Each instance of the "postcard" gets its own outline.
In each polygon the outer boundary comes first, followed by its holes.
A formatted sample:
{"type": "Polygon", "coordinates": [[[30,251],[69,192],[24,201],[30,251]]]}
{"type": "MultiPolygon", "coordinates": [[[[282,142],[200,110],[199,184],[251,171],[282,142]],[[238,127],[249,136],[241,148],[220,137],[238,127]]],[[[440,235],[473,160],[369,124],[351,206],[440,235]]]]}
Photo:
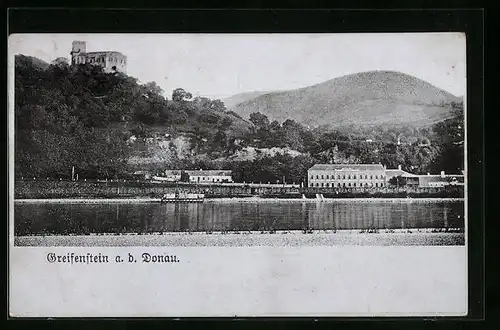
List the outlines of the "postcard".
{"type": "Polygon", "coordinates": [[[10,187],[9,309],[11,317],[55,317],[328,316],[464,316],[468,311],[467,214],[466,37],[461,33],[214,34],[64,34],[12,34],[9,38],[9,163],[10,187]]]}

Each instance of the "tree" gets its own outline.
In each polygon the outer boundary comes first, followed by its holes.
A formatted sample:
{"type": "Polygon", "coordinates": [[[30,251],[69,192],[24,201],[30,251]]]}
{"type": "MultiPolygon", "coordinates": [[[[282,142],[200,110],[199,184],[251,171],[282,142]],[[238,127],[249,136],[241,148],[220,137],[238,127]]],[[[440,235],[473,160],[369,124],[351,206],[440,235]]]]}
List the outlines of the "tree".
{"type": "Polygon", "coordinates": [[[205,109],[200,112],[200,117],[199,117],[201,122],[209,125],[213,125],[218,123],[220,118],[219,116],[220,115],[215,112],[211,110],[205,110],[205,109]]]}
{"type": "Polygon", "coordinates": [[[155,83],[157,82],[149,82],[141,86],[144,88],[146,94],[151,97],[152,96],[161,96],[163,93],[164,92],[162,88],[155,83]]]}
{"type": "Polygon", "coordinates": [[[135,127],[131,129],[131,132],[134,136],[144,138],[148,137],[150,135],[150,131],[148,127],[142,123],[138,123],[135,127]]]}
{"type": "Polygon", "coordinates": [[[172,120],[174,124],[181,125],[186,123],[189,117],[185,112],[181,110],[174,116],[173,120],[172,120]]]}
{"type": "Polygon", "coordinates": [[[173,141],[170,141],[168,145],[169,157],[171,163],[174,163],[178,161],[179,159],[177,148],[173,141]]]}
{"type": "Polygon", "coordinates": [[[231,126],[233,122],[231,118],[229,117],[222,117],[222,118],[219,122],[219,128],[222,130],[226,130],[231,126]]]}
{"type": "Polygon", "coordinates": [[[267,129],[267,128],[269,125],[269,120],[267,116],[258,112],[254,113],[251,113],[249,117],[250,121],[258,128],[263,128],[267,129]]]}
{"type": "Polygon", "coordinates": [[[130,89],[125,91],[119,87],[120,83],[133,88],[135,83],[123,77],[117,77],[103,72],[102,67],[87,65],[69,67],[66,59],[62,58],[56,60],[45,70],[35,70],[33,66],[19,66],[16,60],[16,101],[15,105],[16,127],[16,153],[15,166],[19,173],[39,176],[62,177],[68,178],[69,169],[73,166],[83,175],[91,176],[108,175],[116,175],[123,172],[129,150],[124,138],[108,125],[122,119],[117,110],[127,102],[134,102],[135,98],[130,94],[130,89]]]}
{"type": "Polygon", "coordinates": [[[180,181],[183,182],[189,182],[190,178],[189,174],[185,171],[183,171],[182,170],[181,175],[180,181]]]}
{"type": "Polygon", "coordinates": [[[221,129],[219,129],[215,135],[213,139],[215,145],[219,147],[219,148],[226,149],[227,141],[227,134],[221,129]]]}
{"type": "Polygon", "coordinates": [[[172,101],[177,102],[185,101],[193,99],[192,98],[192,94],[186,91],[182,88],[178,88],[174,90],[172,94],[172,101]]]}
{"type": "Polygon", "coordinates": [[[283,146],[300,151],[305,151],[303,137],[303,127],[299,124],[292,120],[288,120],[284,121],[281,128],[281,133],[279,137],[282,141],[283,146]]]}
{"type": "Polygon", "coordinates": [[[406,184],[406,180],[400,175],[392,177],[388,180],[389,184],[396,186],[402,186],[406,184]]]}
{"type": "Polygon", "coordinates": [[[63,57],[59,57],[57,58],[51,62],[51,65],[55,66],[60,67],[66,68],[69,67],[69,62],[67,58],[63,57]]]}
{"type": "Polygon", "coordinates": [[[227,114],[230,115],[231,115],[239,119],[243,119],[242,120],[244,119],[237,113],[233,111],[227,111],[227,114]]]}
{"type": "Polygon", "coordinates": [[[224,102],[219,99],[216,99],[211,102],[211,106],[209,107],[215,111],[221,112],[225,112],[227,110],[225,105],[224,102]]]}

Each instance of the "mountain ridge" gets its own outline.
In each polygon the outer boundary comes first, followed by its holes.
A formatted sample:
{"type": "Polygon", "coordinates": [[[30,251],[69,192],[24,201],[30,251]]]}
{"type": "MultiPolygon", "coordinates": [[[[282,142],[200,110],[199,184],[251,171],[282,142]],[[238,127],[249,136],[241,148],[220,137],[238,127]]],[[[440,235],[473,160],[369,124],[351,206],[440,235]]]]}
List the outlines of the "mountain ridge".
{"type": "Polygon", "coordinates": [[[247,92],[244,92],[232,95],[232,96],[223,99],[223,101],[227,108],[230,108],[235,106],[240,103],[244,102],[265,94],[271,93],[274,91],[251,91],[247,92]]]}
{"type": "Polygon", "coordinates": [[[368,125],[381,124],[405,124],[412,123],[418,126],[425,125],[446,119],[453,115],[447,105],[453,102],[460,102],[460,98],[429,83],[416,77],[396,71],[366,71],[339,77],[317,84],[292,90],[266,93],[227,108],[246,118],[253,112],[260,112],[268,116],[272,120],[282,121],[288,119],[292,119],[309,126],[320,126],[326,123],[333,126],[342,126],[348,124],[368,125]]]}

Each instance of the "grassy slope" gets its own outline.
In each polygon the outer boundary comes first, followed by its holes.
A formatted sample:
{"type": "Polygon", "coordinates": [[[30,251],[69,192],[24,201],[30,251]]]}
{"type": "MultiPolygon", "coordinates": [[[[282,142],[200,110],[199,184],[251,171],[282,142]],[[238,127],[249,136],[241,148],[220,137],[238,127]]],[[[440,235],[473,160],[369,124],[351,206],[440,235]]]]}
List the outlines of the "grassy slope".
{"type": "Polygon", "coordinates": [[[448,118],[450,114],[448,108],[439,106],[440,102],[458,101],[458,98],[419,79],[402,73],[386,71],[369,71],[345,76],[312,86],[290,91],[269,93],[241,103],[230,109],[247,118],[251,112],[262,112],[272,119],[280,121],[291,118],[310,126],[326,124],[334,126],[341,126],[347,124],[372,125],[377,124],[392,124],[411,123],[418,126],[425,125],[448,118]]]}
{"type": "Polygon", "coordinates": [[[248,92],[240,93],[224,99],[223,101],[227,108],[232,108],[238,104],[255,98],[265,94],[272,93],[271,91],[251,91],[253,92],[248,92]]]}

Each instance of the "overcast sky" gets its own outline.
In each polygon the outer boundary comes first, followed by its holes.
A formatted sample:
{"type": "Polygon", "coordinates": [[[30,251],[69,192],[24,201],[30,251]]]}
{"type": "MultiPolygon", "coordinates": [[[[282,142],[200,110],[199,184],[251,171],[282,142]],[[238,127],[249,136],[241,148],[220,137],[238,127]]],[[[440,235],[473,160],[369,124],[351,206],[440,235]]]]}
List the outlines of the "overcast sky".
{"type": "Polygon", "coordinates": [[[127,73],[143,82],[154,81],[164,89],[169,99],[173,89],[181,87],[196,95],[218,98],[224,98],[241,92],[286,90],[304,87],[315,84],[347,74],[371,70],[395,70],[418,77],[457,96],[464,96],[466,71],[465,37],[456,33],[438,33],[420,34],[112,34],[24,34],[12,35],[9,40],[9,53],[33,56],[49,62],[58,57],[70,58],[71,44],[73,40],[87,41],[87,51],[115,50],[127,56],[127,73]]]}

